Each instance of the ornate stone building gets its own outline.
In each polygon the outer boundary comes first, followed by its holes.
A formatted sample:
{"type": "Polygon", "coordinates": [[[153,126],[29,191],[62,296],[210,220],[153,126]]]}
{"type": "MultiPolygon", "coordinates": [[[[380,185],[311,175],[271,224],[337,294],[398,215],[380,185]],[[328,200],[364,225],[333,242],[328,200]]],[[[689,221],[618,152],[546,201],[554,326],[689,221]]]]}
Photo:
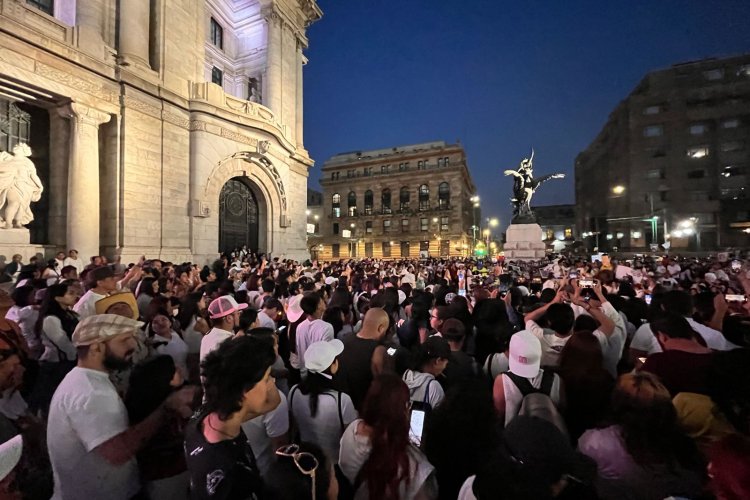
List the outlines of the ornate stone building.
{"type": "Polygon", "coordinates": [[[312,253],[325,260],[354,257],[394,258],[469,255],[471,243],[471,226],[475,224],[472,197],[476,190],[470,175],[464,150],[460,144],[449,145],[442,141],[376,150],[344,153],[332,157],[324,163],[321,184],[323,188],[323,209],[317,234],[308,238],[308,246],[312,253]]]}
{"type": "MultiPolygon", "coordinates": [[[[35,220],[29,226],[32,244],[27,252],[76,248],[84,259],[93,254],[122,255],[125,262],[144,254],[169,260],[204,262],[215,258],[218,252],[240,246],[300,258],[308,255],[305,242],[307,172],[313,163],[303,145],[303,71],[306,28],[323,15],[314,0],[0,0],[0,150],[9,151],[19,142],[27,142],[44,188],[40,201],[31,205],[35,220]]],[[[0,255],[18,247],[11,235],[0,230],[0,255]]]]}

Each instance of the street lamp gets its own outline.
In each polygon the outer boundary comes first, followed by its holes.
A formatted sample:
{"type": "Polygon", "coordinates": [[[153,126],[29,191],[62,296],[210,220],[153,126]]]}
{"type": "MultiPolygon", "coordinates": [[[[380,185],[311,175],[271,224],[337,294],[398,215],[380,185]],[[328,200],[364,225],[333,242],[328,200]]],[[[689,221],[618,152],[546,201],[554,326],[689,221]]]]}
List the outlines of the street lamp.
{"type": "Polygon", "coordinates": [[[618,195],[620,195],[624,193],[626,188],[622,185],[617,185],[612,188],[612,190],[613,194],[618,195]]]}

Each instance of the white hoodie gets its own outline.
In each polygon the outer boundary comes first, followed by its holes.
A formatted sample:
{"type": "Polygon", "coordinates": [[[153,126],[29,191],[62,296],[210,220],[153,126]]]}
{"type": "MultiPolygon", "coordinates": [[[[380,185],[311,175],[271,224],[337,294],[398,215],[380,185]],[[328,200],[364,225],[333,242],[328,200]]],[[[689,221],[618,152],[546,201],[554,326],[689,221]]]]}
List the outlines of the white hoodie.
{"type": "Polygon", "coordinates": [[[411,370],[406,370],[403,376],[403,380],[408,386],[410,394],[410,399],[413,401],[429,403],[432,409],[441,403],[445,395],[443,389],[433,375],[411,370]],[[429,384],[429,393],[426,398],[425,390],[426,392],[429,384]]]}

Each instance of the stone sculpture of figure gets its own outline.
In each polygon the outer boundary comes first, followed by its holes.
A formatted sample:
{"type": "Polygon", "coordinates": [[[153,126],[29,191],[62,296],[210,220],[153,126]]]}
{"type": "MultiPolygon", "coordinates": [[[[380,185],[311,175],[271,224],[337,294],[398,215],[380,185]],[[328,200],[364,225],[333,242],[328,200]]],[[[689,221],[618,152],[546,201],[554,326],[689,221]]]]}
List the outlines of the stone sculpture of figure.
{"type": "Polygon", "coordinates": [[[564,174],[559,173],[546,175],[536,179],[533,178],[533,157],[534,153],[532,149],[531,157],[523,159],[520,164],[518,170],[505,170],[503,175],[510,175],[514,176],[513,198],[511,198],[514,208],[514,222],[534,222],[533,213],[530,206],[531,198],[538,187],[543,183],[550,179],[559,178],[564,178],[564,174]]]}
{"type": "Polygon", "coordinates": [[[29,158],[31,154],[31,150],[27,144],[21,143],[14,147],[12,155],[5,152],[0,152],[0,228],[20,228],[34,219],[29,204],[40,200],[43,189],[42,183],[37,175],[35,166],[29,158]]]}
{"type": "Polygon", "coordinates": [[[249,91],[248,99],[249,101],[260,104],[261,103],[260,90],[260,83],[258,78],[251,77],[248,81],[248,93],[249,91]]]}

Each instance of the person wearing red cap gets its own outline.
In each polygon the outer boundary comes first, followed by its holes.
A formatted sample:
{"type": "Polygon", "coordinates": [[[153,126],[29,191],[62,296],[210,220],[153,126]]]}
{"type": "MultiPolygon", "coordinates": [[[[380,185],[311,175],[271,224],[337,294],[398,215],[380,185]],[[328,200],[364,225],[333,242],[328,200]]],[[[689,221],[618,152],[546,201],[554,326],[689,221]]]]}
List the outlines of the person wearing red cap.
{"type": "Polygon", "coordinates": [[[234,328],[239,325],[239,313],[249,306],[245,303],[239,305],[231,295],[225,295],[215,299],[209,304],[208,309],[209,316],[213,327],[201,340],[200,357],[201,362],[205,359],[206,355],[217,348],[221,343],[235,335],[234,328]]]}

